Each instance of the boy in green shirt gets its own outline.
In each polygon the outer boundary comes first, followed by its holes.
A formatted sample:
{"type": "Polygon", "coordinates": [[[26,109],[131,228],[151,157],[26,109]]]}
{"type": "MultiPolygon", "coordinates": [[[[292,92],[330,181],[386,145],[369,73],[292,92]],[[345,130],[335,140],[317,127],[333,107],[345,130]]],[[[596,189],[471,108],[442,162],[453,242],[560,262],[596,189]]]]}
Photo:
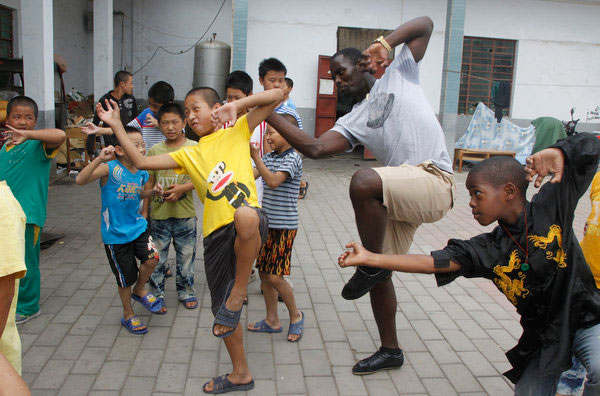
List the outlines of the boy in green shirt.
{"type": "Polygon", "coordinates": [[[9,101],[7,108],[7,115],[6,124],[10,131],[11,137],[0,151],[0,181],[6,181],[26,215],[25,246],[25,258],[27,270],[26,276],[20,281],[16,314],[16,323],[21,324],[41,314],[39,305],[40,295],[40,273],[39,269],[40,239],[42,229],[45,222],[50,168],[52,158],[57,154],[58,148],[65,139],[64,131],[57,129],[34,130],[37,121],[38,107],[34,100],[25,96],[17,96],[9,101]]]}
{"type": "MultiPolygon", "coordinates": [[[[176,253],[176,287],[179,299],[187,309],[194,309],[198,307],[198,303],[193,286],[194,282],[194,262],[196,251],[196,213],[193,198],[193,185],[188,175],[175,173],[171,168],[166,170],[151,170],[146,189],[152,189],[157,183],[165,190],[163,194],[152,197],[150,212],[151,224],[151,234],[159,253],[159,262],[152,274],[150,279],[151,291],[156,297],[165,300],[164,286],[168,268],[166,264],[170,245],[172,240],[176,253]]],[[[186,138],[183,133],[185,115],[181,107],[174,103],[169,103],[162,106],[158,112],[158,121],[159,127],[166,140],[153,146],[146,155],[151,156],[170,153],[176,151],[182,147],[197,145],[195,141],[186,138]]],[[[158,313],[166,313],[166,306],[163,302],[163,309],[158,313]]]]}

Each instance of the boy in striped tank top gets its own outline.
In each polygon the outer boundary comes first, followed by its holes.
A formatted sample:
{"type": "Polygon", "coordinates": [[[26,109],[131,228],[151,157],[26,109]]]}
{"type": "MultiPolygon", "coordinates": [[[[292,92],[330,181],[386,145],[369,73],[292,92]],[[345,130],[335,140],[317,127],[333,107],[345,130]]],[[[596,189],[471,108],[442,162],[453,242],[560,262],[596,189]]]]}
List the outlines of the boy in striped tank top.
{"type": "MultiPolygon", "coordinates": [[[[304,320],[304,314],[298,310],[290,284],[284,279],[284,275],[289,276],[290,272],[292,247],[298,229],[298,213],[297,206],[298,196],[302,174],[302,161],[300,156],[280,134],[273,127],[267,126],[267,142],[273,150],[261,157],[258,145],[251,143],[251,155],[256,165],[254,172],[255,177],[262,176],[264,191],[262,207],[267,213],[269,221],[268,239],[261,249],[256,264],[259,272],[266,308],[266,318],[258,322],[248,324],[248,330],[253,332],[276,333],[282,332],[282,328],[277,311],[277,300],[279,295],[288,309],[290,316],[290,323],[287,340],[291,342],[298,342],[302,335],[304,320]]],[[[295,118],[287,114],[282,116],[297,127],[295,118]]]]}

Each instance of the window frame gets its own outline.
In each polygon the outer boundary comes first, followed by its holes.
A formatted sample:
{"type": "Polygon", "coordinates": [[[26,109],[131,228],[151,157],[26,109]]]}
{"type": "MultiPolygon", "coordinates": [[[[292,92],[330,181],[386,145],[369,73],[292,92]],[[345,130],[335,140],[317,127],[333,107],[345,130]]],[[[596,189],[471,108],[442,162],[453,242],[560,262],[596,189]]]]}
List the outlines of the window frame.
{"type": "MultiPolygon", "coordinates": [[[[488,37],[464,36],[463,41],[463,54],[462,58],[458,104],[458,114],[472,115],[478,103],[482,102],[493,109],[492,92],[493,82],[509,82],[511,89],[511,99],[513,94],[517,40],[488,37]],[[492,41],[489,45],[484,43],[492,41]],[[468,106],[473,102],[473,107],[468,106]]],[[[510,116],[511,107],[504,109],[505,116],[510,116]]]]}

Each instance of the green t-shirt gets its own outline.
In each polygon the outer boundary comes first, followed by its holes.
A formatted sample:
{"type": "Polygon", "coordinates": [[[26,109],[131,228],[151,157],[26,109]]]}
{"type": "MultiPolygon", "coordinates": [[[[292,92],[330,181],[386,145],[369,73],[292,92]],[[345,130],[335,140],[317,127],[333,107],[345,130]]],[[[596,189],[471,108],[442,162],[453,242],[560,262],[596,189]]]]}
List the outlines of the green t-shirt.
{"type": "MultiPolygon", "coordinates": [[[[152,197],[150,215],[151,219],[163,220],[170,218],[186,218],[195,217],[196,213],[193,198],[193,190],[186,192],[177,202],[169,202],[158,196],[152,197]]],[[[149,171],[150,175],[154,177],[156,182],[161,184],[166,191],[172,184],[184,184],[191,181],[190,176],[183,174],[177,175],[173,169],[161,170],[149,171]]],[[[164,142],[154,145],[148,152],[147,156],[159,155],[174,152],[185,146],[192,146],[199,143],[187,138],[183,146],[175,147],[170,147],[164,142]]]]}
{"type": "Polygon", "coordinates": [[[6,181],[13,194],[21,206],[26,216],[28,224],[34,224],[42,228],[45,222],[51,160],[58,153],[58,149],[45,149],[44,143],[38,140],[28,140],[21,144],[14,146],[4,145],[0,151],[0,180],[6,181]]]}

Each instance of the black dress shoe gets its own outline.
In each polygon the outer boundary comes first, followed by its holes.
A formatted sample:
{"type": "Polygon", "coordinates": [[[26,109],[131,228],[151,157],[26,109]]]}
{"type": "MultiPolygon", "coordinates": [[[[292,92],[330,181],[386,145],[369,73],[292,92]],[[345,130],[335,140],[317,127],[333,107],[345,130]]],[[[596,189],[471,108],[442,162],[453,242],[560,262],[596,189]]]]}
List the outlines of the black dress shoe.
{"type": "Polygon", "coordinates": [[[375,373],[382,370],[388,370],[400,368],[403,364],[404,360],[403,354],[401,349],[393,350],[381,347],[379,350],[372,355],[360,361],[352,367],[352,373],[356,375],[366,375],[375,373]]]}
{"type": "Polygon", "coordinates": [[[360,266],[356,268],[356,272],[344,287],[341,294],[344,299],[349,300],[358,299],[373,289],[377,283],[387,279],[391,276],[391,271],[385,270],[374,270],[377,272],[369,273],[366,271],[373,271],[373,268],[364,268],[360,266]]]}

